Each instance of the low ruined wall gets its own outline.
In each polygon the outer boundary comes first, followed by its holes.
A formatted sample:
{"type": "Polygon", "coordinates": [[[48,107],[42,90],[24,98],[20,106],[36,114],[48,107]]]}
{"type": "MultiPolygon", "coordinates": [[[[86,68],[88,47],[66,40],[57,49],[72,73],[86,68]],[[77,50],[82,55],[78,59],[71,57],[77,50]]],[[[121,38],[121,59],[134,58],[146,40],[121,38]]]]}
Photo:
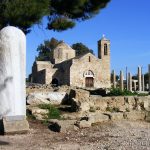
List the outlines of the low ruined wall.
{"type": "Polygon", "coordinates": [[[98,117],[101,114],[106,115],[112,120],[119,120],[123,119],[136,120],[145,120],[150,121],[150,96],[120,96],[104,97],[97,95],[90,95],[87,91],[79,89],[77,90],[72,90],[70,93],[72,99],[68,99],[71,101],[72,109],[73,111],[80,112],[83,114],[86,114],[86,116],[94,115],[95,113],[98,117]]]}
{"type": "Polygon", "coordinates": [[[97,110],[106,111],[112,108],[117,109],[122,112],[129,111],[127,112],[131,111],[135,111],[134,110],[138,111],[142,111],[147,110],[145,111],[150,111],[150,96],[121,96],[109,97],[93,96],[93,95],[89,97],[89,101],[90,107],[92,107],[97,110]]]}

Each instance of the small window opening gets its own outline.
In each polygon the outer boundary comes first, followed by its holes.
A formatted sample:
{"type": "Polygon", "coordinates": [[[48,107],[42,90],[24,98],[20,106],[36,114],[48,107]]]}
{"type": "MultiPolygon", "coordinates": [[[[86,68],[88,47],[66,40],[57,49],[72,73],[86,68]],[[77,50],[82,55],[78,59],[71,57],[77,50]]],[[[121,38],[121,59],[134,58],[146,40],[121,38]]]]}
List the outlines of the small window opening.
{"type": "Polygon", "coordinates": [[[107,49],[107,44],[104,44],[104,55],[108,55],[108,49],[107,51],[108,47],[107,49]]]}
{"type": "Polygon", "coordinates": [[[91,62],[91,57],[89,55],[89,62],[91,62]]]}

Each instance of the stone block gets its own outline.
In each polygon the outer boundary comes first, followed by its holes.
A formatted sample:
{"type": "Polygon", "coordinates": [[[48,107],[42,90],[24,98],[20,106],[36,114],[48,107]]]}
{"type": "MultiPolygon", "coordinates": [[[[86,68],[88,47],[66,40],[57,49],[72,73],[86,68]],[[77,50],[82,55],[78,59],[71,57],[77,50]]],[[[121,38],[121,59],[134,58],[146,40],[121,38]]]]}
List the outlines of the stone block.
{"type": "Polygon", "coordinates": [[[150,111],[147,111],[145,116],[145,120],[148,122],[150,122],[150,111]]]}
{"type": "Polygon", "coordinates": [[[48,127],[51,131],[65,133],[69,130],[74,130],[74,125],[76,121],[77,120],[64,120],[50,119],[49,122],[49,126],[48,127]]]}
{"type": "Polygon", "coordinates": [[[143,111],[134,111],[130,112],[126,112],[124,113],[124,117],[125,119],[134,120],[144,120],[145,118],[145,112],[143,111]]]}
{"type": "Polygon", "coordinates": [[[101,113],[94,113],[96,114],[91,114],[93,115],[89,116],[89,121],[92,123],[97,123],[104,122],[109,120],[109,116],[107,115],[105,115],[101,113]]]}
{"type": "Polygon", "coordinates": [[[29,126],[28,121],[27,121],[25,116],[6,116],[8,117],[3,117],[3,121],[2,119],[3,124],[4,134],[14,134],[23,133],[27,133],[29,129],[29,126]]]}
{"type": "Polygon", "coordinates": [[[123,120],[124,119],[123,114],[124,113],[119,112],[116,112],[112,113],[104,113],[109,116],[110,119],[114,121],[119,120],[123,120]]]}
{"type": "Polygon", "coordinates": [[[82,128],[87,128],[91,127],[91,121],[83,120],[82,120],[76,123],[76,125],[77,127],[82,128]]]}

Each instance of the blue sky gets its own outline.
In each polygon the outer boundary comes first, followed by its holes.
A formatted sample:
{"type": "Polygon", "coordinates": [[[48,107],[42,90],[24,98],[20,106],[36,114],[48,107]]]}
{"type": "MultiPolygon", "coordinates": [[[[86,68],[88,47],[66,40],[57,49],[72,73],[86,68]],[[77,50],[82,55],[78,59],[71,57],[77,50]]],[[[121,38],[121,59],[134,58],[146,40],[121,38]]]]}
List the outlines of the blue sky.
{"type": "Polygon", "coordinates": [[[39,44],[43,43],[44,39],[45,40],[51,39],[53,37],[59,40],[63,40],[70,45],[77,42],[81,42],[88,46],[89,48],[93,49],[95,54],[97,55],[97,41],[101,38],[104,33],[111,42],[111,70],[114,69],[119,75],[119,71],[122,70],[124,71],[127,65],[129,71],[133,74],[136,74],[137,70],[137,66],[143,66],[143,72],[147,72],[147,65],[150,64],[150,4],[150,0],[111,0],[111,1],[106,8],[101,10],[101,11],[98,15],[91,19],[86,21],[77,23],[76,27],[72,29],[62,32],[56,32],[45,30],[45,19],[43,19],[43,26],[38,27],[37,25],[34,26],[31,33],[27,35],[27,75],[31,72],[31,68],[37,54],[36,50],[39,44]]]}

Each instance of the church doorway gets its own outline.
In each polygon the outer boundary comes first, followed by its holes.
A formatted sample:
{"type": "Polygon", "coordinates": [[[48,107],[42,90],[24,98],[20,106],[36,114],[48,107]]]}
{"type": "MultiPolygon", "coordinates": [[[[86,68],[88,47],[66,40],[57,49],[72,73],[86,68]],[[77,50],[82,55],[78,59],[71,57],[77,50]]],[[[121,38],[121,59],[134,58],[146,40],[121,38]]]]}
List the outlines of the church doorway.
{"type": "Polygon", "coordinates": [[[85,87],[94,87],[94,73],[90,70],[84,72],[85,82],[85,87]]]}
{"type": "Polygon", "coordinates": [[[85,80],[86,87],[94,87],[94,78],[92,77],[86,77],[85,80]]]}

